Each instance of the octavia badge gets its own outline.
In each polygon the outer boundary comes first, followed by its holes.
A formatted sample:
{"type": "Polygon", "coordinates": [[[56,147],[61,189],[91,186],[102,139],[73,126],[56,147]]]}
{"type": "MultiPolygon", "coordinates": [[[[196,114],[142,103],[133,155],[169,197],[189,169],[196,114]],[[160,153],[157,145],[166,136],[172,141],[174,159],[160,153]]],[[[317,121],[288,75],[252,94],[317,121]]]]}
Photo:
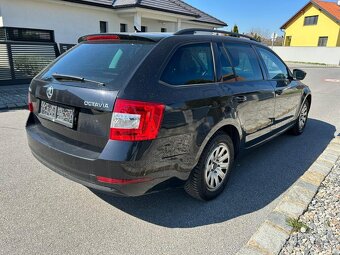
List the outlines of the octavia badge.
{"type": "Polygon", "coordinates": [[[54,90],[52,86],[51,86],[49,87],[48,87],[46,91],[46,96],[47,94],[48,99],[51,99],[53,95],[53,92],[54,90]]]}

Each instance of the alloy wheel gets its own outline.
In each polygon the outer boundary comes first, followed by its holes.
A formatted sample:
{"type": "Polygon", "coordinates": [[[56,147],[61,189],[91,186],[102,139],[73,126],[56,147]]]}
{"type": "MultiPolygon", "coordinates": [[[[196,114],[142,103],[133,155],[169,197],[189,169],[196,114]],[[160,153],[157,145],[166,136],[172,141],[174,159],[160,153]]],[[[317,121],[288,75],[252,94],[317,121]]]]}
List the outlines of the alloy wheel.
{"type": "Polygon", "coordinates": [[[208,158],[205,169],[205,181],[209,191],[215,191],[220,188],[220,187],[225,179],[229,170],[230,157],[230,153],[229,149],[227,145],[223,143],[221,143],[213,150],[208,158]]]}
{"type": "Polygon", "coordinates": [[[299,129],[301,130],[305,127],[308,115],[308,107],[306,103],[305,103],[302,108],[301,113],[300,111],[299,122],[299,129]]]}

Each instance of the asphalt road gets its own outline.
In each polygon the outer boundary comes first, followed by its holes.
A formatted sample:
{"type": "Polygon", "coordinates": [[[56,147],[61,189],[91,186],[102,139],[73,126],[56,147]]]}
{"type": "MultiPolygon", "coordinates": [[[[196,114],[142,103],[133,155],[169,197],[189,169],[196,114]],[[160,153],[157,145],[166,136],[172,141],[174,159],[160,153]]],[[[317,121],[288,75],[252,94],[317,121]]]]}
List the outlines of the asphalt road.
{"type": "Polygon", "coordinates": [[[0,254],[160,254],[233,254],[242,247],[278,202],[283,193],[304,173],[314,160],[318,157],[340,127],[340,82],[326,82],[325,79],[340,79],[340,69],[330,68],[306,68],[308,75],[305,82],[311,86],[314,95],[309,123],[304,135],[297,137],[283,135],[246,155],[238,161],[227,189],[217,200],[207,203],[196,201],[187,196],[183,190],[174,190],[137,198],[117,198],[106,196],[98,196],[89,190],[50,171],[35,160],[27,148],[24,126],[28,112],[24,110],[0,112],[0,254]]]}

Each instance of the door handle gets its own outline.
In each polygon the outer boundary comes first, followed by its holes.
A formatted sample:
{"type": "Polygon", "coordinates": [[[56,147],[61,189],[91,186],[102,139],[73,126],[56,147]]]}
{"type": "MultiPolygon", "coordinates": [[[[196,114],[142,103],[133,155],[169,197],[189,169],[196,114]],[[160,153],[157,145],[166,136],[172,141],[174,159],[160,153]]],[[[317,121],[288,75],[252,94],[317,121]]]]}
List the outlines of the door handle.
{"type": "Polygon", "coordinates": [[[278,95],[282,95],[284,91],[285,91],[289,88],[286,87],[285,88],[277,89],[275,90],[275,94],[278,95]]]}
{"type": "Polygon", "coordinates": [[[284,90],[285,89],[279,89],[275,91],[275,94],[278,95],[282,95],[282,94],[284,90]]]}
{"type": "Polygon", "coordinates": [[[288,90],[290,87],[290,82],[289,80],[285,80],[284,82],[284,86],[278,86],[275,91],[275,94],[278,95],[282,95],[284,91],[288,90]]]}
{"type": "Polygon", "coordinates": [[[238,103],[242,103],[247,101],[247,97],[245,96],[235,96],[234,98],[233,96],[233,101],[238,103]]]}

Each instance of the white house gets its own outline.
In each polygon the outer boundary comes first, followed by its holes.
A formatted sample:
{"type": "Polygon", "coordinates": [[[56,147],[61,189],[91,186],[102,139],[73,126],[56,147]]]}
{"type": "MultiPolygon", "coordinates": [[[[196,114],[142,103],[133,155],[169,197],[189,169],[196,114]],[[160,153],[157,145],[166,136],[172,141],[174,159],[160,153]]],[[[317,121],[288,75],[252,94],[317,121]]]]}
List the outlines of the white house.
{"type": "Polygon", "coordinates": [[[227,26],[226,23],[213,17],[202,11],[180,0],[0,0],[0,27],[15,27],[54,30],[55,40],[58,44],[75,44],[80,36],[87,34],[105,32],[135,32],[134,26],[140,31],[157,32],[174,32],[181,29],[193,27],[208,28],[218,28],[227,26]]]}
{"type": "Polygon", "coordinates": [[[145,31],[150,32],[174,32],[181,29],[190,28],[207,28],[211,29],[227,26],[227,24],[180,0],[0,0],[0,85],[28,83],[34,76],[38,72],[57,57],[61,53],[75,45],[80,37],[87,34],[104,33],[145,31]]]}

